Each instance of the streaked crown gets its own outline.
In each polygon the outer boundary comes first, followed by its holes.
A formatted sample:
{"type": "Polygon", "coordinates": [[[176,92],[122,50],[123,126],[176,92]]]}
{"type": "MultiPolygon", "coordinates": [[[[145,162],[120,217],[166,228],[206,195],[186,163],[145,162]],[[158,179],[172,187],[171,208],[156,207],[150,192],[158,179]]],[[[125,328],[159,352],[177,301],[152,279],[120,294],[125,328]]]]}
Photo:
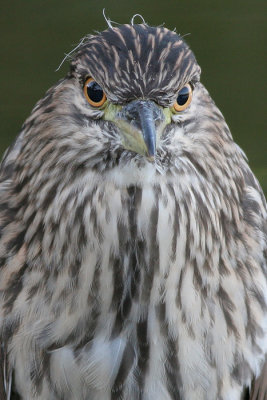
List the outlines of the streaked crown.
{"type": "Polygon", "coordinates": [[[178,90],[187,82],[199,80],[200,70],[193,53],[179,35],[163,27],[151,27],[144,24],[130,25],[126,24],[118,27],[110,28],[94,36],[88,36],[79,49],[72,63],[72,72],[78,74],[82,80],[91,75],[103,88],[110,100],[117,103],[121,103],[138,98],[144,98],[153,100],[164,106],[168,106],[173,103],[178,90]]]}

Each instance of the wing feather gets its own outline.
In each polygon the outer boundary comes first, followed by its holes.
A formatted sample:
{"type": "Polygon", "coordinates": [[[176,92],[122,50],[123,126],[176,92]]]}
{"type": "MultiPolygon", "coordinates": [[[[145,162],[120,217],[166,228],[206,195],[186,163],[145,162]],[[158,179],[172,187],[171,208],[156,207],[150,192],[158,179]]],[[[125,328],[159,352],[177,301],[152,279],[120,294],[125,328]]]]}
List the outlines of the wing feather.
{"type": "Polygon", "coordinates": [[[265,363],[262,370],[261,375],[254,381],[252,386],[249,400],[267,400],[267,357],[266,355],[265,363]]]}
{"type": "MultiPolygon", "coordinates": [[[[0,198],[2,199],[8,195],[9,190],[12,185],[12,182],[15,164],[21,150],[24,134],[23,130],[17,137],[15,141],[5,152],[0,165],[0,198]]],[[[0,327],[0,400],[15,400],[20,398],[12,392],[12,372],[9,367],[8,362],[7,349],[4,342],[1,337],[2,337],[1,330],[1,324],[0,327]]],[[[0,235],[3,228],[3,225],[1,228],[1,217],[0,219],[0,235]]],[[[4,254],[0,254],[0,257],[5,255],[4,254]]]]}
{"type": "Polygon", "coordinates": [[[0,361],[1,359],[0,366],[0,399],[3,400],[11,400],[11,393],[12,375],[10,370],[9,372],[6,350],[4,344],[0,344],[0,361]]]}

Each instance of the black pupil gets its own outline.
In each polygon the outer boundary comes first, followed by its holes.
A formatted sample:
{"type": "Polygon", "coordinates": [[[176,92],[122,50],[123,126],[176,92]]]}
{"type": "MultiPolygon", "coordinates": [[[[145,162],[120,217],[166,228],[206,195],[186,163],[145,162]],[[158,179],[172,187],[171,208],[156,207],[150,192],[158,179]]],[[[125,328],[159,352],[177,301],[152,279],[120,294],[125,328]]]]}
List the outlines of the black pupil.
{"type": "Polygon", "coordinates": [[[92,101],[96,103],[101,102],[101,99],[102,101],[104,95],[102,89],[96,82],[92,81],[88,83],[87,88],[87,92],[88,96],[92,101]]]}
{"type": "Polygon", "coordinates": [[[179,92],[177,97],[177,101],[178,105],[183,106],[187,101],[189,97],[190,91],[189,87],[187,86],[183,87],[179,92]]]}

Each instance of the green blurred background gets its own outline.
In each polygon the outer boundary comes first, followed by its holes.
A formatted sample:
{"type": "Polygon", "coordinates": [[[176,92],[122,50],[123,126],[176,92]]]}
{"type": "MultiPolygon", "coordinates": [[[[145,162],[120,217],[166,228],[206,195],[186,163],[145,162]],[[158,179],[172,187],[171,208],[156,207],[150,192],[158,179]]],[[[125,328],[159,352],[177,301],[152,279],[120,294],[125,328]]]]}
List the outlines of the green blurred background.
{"type": "Polygon", "coordinates": [[[0,138],[0,155],[19,131],[20,127],[35,103],[53,83],[65,74],[68,69],[66,62],[59,71],[55,72],[65,53],[69,52],[79,41],[83,35],[107,28],[102,13],[104,7],[109,18],[120,23],[128,23],[134,13],[141,13],[150,25],[164,24],[171,29],[177,28],[177,32],[183,34],[191,34],[185,37],[194,52],[202,69],[202,80],[226,118],[235,139],[246,152],[251,166],[267,194],[267,172],[266,81],[267,59],[266,43],[267,39],[267,0],[131,0],[1,0],[0,9],[0,83],[1,93],[0,116],[1,129],[0,138]]]}

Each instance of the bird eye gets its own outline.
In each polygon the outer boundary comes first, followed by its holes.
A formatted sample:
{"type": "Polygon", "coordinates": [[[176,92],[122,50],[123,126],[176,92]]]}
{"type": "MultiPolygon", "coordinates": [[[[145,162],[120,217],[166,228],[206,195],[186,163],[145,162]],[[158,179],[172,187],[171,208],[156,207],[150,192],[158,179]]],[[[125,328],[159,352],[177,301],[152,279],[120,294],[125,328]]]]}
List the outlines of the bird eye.
{"type": "Polygon", "coordinates": [[[83,91],[84,89],[84,94],[89,104],[94,107],[100,107],[105,103],[106,99],[106,95],[100,85],[92,78],[88,78],[85,83],[84,86],[83,91]]]}
{"type": "Polygon", "coordinates": [[[191,103],[192,97],[192,88],[190,84],[186,84],[178,93],[176,101],[173,106],[175,110],[177,112],[185,110],[189,105],[191,103]]]}

